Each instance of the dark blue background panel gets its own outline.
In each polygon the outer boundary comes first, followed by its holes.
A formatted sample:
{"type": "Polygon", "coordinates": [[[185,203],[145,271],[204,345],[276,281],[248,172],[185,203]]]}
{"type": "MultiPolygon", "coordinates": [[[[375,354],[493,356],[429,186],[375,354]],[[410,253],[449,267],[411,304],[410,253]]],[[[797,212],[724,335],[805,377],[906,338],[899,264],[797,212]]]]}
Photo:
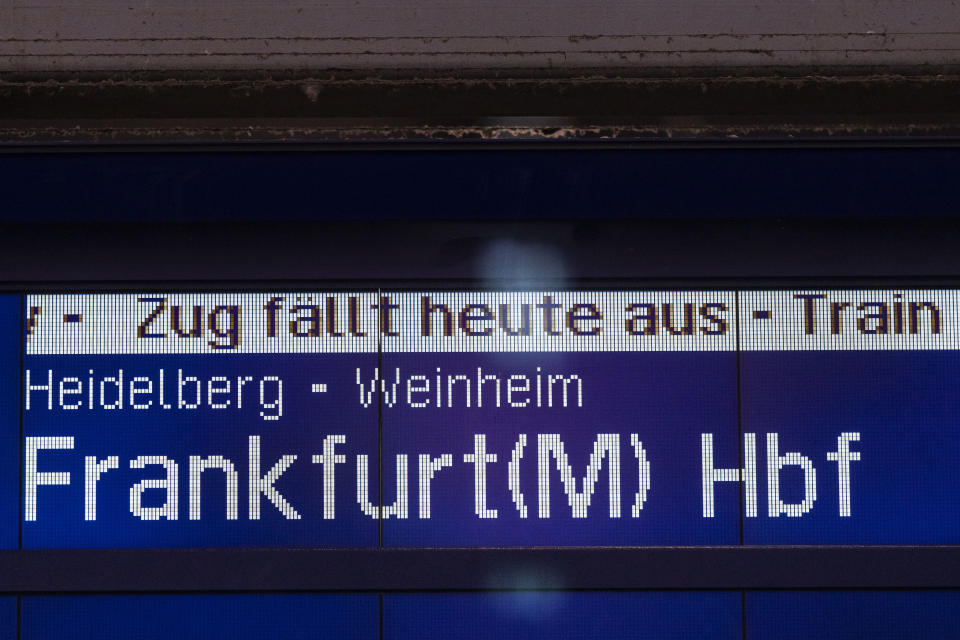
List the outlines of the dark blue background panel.
{"type": "Polygon", "coordinates": [[[385,503],[394,500],[395,456],[409,454],[412,479],[419,456],[428,455],[438,465],[429,484],[410,482],[410,513],[408,519],[386,519],[383,524],[385,546],[643,545],[738,544],[739,506],[736,486],[717,487],[717,517],[702,517],[701,432],[716,433],[718,463],[736,464],[736,356],[729,351],[672,352],[409,353],[384,355],[384,369],[392,382],[400,371],[401,391],[396,403],[383,409],[385,503]],[[419,374],[421,386],[441,378],[441,408],[434,393],[416,392],[409,399],[427,406],[415,407],[408,401],[405,381],[419,374]],[[551,376],[580,377],[579,384],[553,383],[550,395],[546,390],[551,376]],[[604,456],[594,468],[592,487],[587,487],[588,467],[598,451],[604,456]],[[467,407],[467,382],[462,379],[449,386],[449,375],[469,378],[471,405],[467,407]],[[506,397],[509,384],[532,391],[506,397]],[[567,407],[559,389],[568,385],[567,407]],[[549,502],[538,495],[549,486],[549,502]],[[485,455],[489,461],[480,468],[477,461],[485,455]],[[446,454],[451,464],[439,466],[446,454]]]}
{"type": "MultiPolygon", "coordinates": [[[[466,640],[500,640],[504,638],[523,638],[527,640],[581,639],[630,640],[657,639],[701,639],[732,640],[741,638],[740,593],[693,592],[595,593],[549,591],[519,591],[500,593],[422,594],[388,594],[384,596],[383,628],[385,640],[397,640],[416,637],[423,640],[444,639],[454,637],[466,640]]],[[[535,584],[539,577],[517,574],[518,584],[535,584]]]]}
{"type": "Polygon", "coordinates": [[[219,638],[260,640],[264,638],[282,638],[286,640],[325,638],[339,638],[353,640],[375,640],[378,636],[378,600],[376,595],[258,595],[122,595],[100,596],[46,596],[24,597],[22,604],[21,640],[114,640],[120,638],[135,640],[161,639],[200,640],[219,638]]]}
{"type": "Polygon", "coordinates": [[[15,597],[0,597],[0,640],[15,640],[17,637],[17,602],[15,597]]]}
{"type": "MultiPolygon", "coordinates": [[[[741,356],[743,433],[757,433],[758,516],[745,518],[744,535],[746,544],[960,544],[960,513],[955,506],[960,484],[960,441],[957,430],[960,401],[955,382],[960,376],[960,351],[846,351],[744,352],[741,356]],[[771,432],[777,436],[778,457],[796,453],[807,458],[816,475],[816,499],[807,513],[794,517],[782,512],[778,517],[769,517],[768,449],[771,432]],[[843,433],[859,433],[859,440],[848,442],[849,451],[858,451],[860,457],[841,466],[837,461],[838,439],[843,433]],[[843,515],[840,497],[845,484],[849,492],[849,515],[843,515]],[[845,466],[850,470],[842,482],[841,469],[845,466]]],[[[780,497],[783,503],[797,505],[812,496],[800,466],[788,463],[780,471],[780,497]]]]}
{"type": "Polygon", "coordinates": [[[20,323],[21,297],[12,295],[0,295],[0,548],[18,548],[18,537],[17,516],[19,500],[19,434],[21,335],[20,323]]]}
{"type": "MultiPolygon", "coordinates": [[[[209,354],[193,355],[26,356],[31,387],[54,385],[52,398],[45,389],[31,389],[31,404],[24,414],[25,438],[73,438],[72,448],[38,448],[35,465],[37,474],[70,472],[69,485],[37,484],[33,520],[28,499],[23,520],[25,548],[75,548],[260,546],[364,547],[377,545],[377,523],[356,504],[356,454],[369,455],[369,501],[377,504],[377,407],[362,407],[355,393],[355,368],[374,369],[375,354],[209,354]],[[313,463],[329,436],[342,436],[331,455],[347,456],[351,464],[337,464],[332,504],[326,503],[323,465],[313,463]],[[153,392],[135,395],[143,410],[136,410],[126,391],[136,378],[153,392]],[[211,461],[218,455],[221,459],[191,480],[192,457],[211,461]],[[91,487],[85,487],[91,461],[101,469],[95,482],[95,505],[90,504],[91,487]],[[213,378],[234,382],[231,393],[208,393],[213,378]],[[116,385],[123,371],[124,406],[117,407],[116,385]],[[74,378],[65,388],[83,391],[61,397],[58,391],[64,378],[74,378]],[[329,392],[313,393],[314,384],[326,384],[329,392]],[[97,393],[88,395],[90,376],[97,393]],[[235,383],[239,377],[251,379],[244,386],[235,383]]],[[[27,485],[31,470],[27,463],[27,485]]]]}
{"type": "Polygon", "coordinates": [[[772,591],[768,592],[748,592],[746,596],[746,612],[747,638],[751,640],[810,640],[816,638],[830,638],[838,640],[869,638],[873,640],[900,640],[907,638],[922,640],[960,637],[960,591],[922,591],[784,592],[772,591]]]}
{"type": "Polygon", "coordinates": [[[532,219],[596,217],[761,217],[940,216],[960,213],[960,188],[952,173],[960,157],[957,149],[601,149],[552,149],[544,150],[450,150],[334,152],[39,154],[0,154],[0,190],[5,196],[2,218],[25,221],[120,221],[411,219],[532,219]]]}

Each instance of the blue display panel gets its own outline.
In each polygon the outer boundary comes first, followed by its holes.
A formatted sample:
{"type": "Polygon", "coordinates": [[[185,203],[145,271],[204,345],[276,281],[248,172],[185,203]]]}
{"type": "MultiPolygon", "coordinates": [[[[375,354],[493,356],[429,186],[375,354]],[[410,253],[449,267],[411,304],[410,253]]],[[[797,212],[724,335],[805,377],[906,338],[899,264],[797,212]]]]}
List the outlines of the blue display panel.
{"type": "Polygon", "coordinates": [[[378,539],[377,524],[355,505],[354,465],[343,464],[347,457],[369,456],[369,502],[378,503],[376,403],[358,401],[356,371],[374,369],[377,354],[362,351],[375,343],[376,331],[352,325],[360,297],[342,297],[303,294],[268,296],[52,296],[31,298],[26,363],[24,424],[25,438],[24,547],[375,546],[378,539]]]}
{"type": "MultiPolygon", "coordinates": [[[[27,296],[23,396],[23,547],[478,546],[820,544],[956,544],[960,539],[960,516],[952,506],[960,490],[960,445],[953,420],[960,406],[951,382],[960,372],[960,298],[956,291],[539,292],[436,292],[27,296]]],[[[9,487],[16,487],[16,446],[7,448],[9,487]]]]}
{"type": "Polygon", "coordinates": [[[0,598],[0,640],[15,640],[17,637],[17,598],[5,596],[0,598]]]}
{"type": "Polygon", "coordinates": [[[936,639],[960,637],[960,617],[957,613],[960,602],[960,591],[854,591],[786,592],[772,591],[768,592],[748,592],[746,596],[746,637],[752,640],[808,640],[812,638],[830,638],[839,640],[869,638],[873,640],[936,639]]]}
{"type": "Polygon", "coordinates": [[[24,596],[22,604],[21,640],[69,640],[173,638],[184,640],[219,638],[245,639],[280,638],[289,639],[340,638],[354,640],[375,640],[378,636],[379,603],[377,595],[271,595],[121,595],[99,596],[24,596]]]}
{"type": "Polygon", "coordinates": [[[455,637],[470,640],[513,638],[542,639],[644,638],[657,639],[715,639],[733,640],[742,638],[740,593],[697,592],[677,593],[590,593],[547,591],[525,591],[501,593],[420,594],[386,594],[383,603],[383,638],[389,640],[415,637],[425,640],[455,637]]]}
{"type": "Polygon", "coordinates": [[[741,356],[743,430],[748,457],[756,459],[754,486],[759,498],[744,519],[745,544],[957,544],[960,540],[960,514],[955,507],[960,490],[960,438],[957,427],[960,399],[954,382],[960,375],[955,298],[953,292],[833,292],[759,294],[746,298],[741,318],[746,347],[741,356]],[[768,335],[752,332],[752,327],[775,321],[778,316],[783,324],[768,335]],[[755,307],[765,309],[775,318],[756,320],[749,315],[755,307]]]}
{"type": "Polygon", "coordinates": [[[20,408],[19,399],[21,347],[21,296],[0,295],[0,548],[18,548],[18,535],[19,470],[20,408]]]}

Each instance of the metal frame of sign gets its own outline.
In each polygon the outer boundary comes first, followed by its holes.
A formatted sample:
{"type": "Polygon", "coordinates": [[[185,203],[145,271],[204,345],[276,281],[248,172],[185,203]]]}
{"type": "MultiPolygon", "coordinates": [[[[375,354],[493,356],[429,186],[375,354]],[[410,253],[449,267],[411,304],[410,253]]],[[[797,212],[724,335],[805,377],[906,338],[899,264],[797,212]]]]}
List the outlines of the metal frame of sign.
{"type": "MultiPolygon", "coordinates": [[[[716,219],[700,221],[693,235],[690,220],[590,219],[559,221],[474,221],[298,222],[279,226],[268,221],[233,224],[88,223],[81,220],[54,224],[0,223],[1,293],[156,290],[238,290],[321,289],[499,288],[512,283],[478,280],[471,257],[490,242],[518,237],[554,250],[568,268],[568,278],[526,282],[525,288],[705,289],[799,287],[960,287],[960,218],[893,219],[716,219]],[[116,278],[116,266],[136,260],[145,235],[166,248],[169,259],[151,269],[127,269],[128,279],[116,278]],[[254,247],[261,259],[257,278],[245,261],[254,247]],[[211,248],[218,260],[197,255],[196,247],[211,248]],[[299,249],[311,251],[312,261],[297,259],[299,249]],[[448,258],[460,251],[467,259],[448,258]],[[610,250],[597,253],[598,242],[610,250]]],[[[960,589],[960,545],[952,546],[881,546],[560,548],[40,550],[0,550],[0,594],[173,592],[332,591],[372,592],[488,590],[512,590],[511,571],[521,568],[552,576],[540,588],[577,590],[960,589]]],[[[612,146],[592,145],[599,152],[612,146]]]]}

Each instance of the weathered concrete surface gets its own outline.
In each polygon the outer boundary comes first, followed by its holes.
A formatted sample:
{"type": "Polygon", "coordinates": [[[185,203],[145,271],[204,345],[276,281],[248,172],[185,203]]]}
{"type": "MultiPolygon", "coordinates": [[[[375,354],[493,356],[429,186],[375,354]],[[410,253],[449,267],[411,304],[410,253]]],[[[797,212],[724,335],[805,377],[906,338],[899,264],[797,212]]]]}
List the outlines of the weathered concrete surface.
{"type": "Polygon", "coordinates": [[[960,5],[957,0],[675,0],[547,0],[417,0],[413,2],[384,2],[380,0],[325,0],[318,2],[155,0],[5,0],[0,3],[0,71],[198,69],[541,68],[625,67],[638,68],[707,66],[943,65],[960,62],[960,5]]]}

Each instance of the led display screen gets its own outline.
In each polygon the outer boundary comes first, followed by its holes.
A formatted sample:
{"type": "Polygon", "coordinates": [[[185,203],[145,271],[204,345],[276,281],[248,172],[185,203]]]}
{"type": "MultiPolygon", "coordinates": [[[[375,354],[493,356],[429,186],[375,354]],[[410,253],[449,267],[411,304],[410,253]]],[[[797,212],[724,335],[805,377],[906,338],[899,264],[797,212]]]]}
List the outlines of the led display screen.
{"type": "Polygon", "coordinates": [[[106,595],[84,596],[30,596],[22,598],[20,639],[25,640],[89,640],[121,638],[178,638],[184,640],[215,638],[255,639],[277,637],[294,639],[333,638],[364,640],[378,638],[378,595],[363,594],[245,594],[231,595],[206,594],[202,595],[106,595]]]}
{"type": "MultiPolygon", "coordinates": [[[[541,638],[671,638],[750,639],[827,637],[834,638],[952,638],[960,635],[960,620],[955,614],[960,595],[958,591],[801,591],[595,592],[523,590],[497,593],[279,594],[188,594],[23,596],[18,633],[23,640],[179,637],[188,640],[194,638],[329,637],[359,639],[448,638],[480,639],[510,637],[541,638]]],[[[0,598],[0,638],[17,638],[18,628],[16,597],[0,598]]]]}
{"type": "Polygon", "coordinates": [[[691,638],[718,640],[738,640],[742,638],[740,593],[734,592],[714,592],[678,593],[654,592],[636,593],[539,591],[535,592],[429,594],[388,594],[384,596],[383,628],[385,640],[416,637],[427,640],[455,637],[467,640],[493,640],[506,637],[521,637],[533,640],[559,638],[581,639],[602,638],[618,639],[637,638],[691,638]]]}
{"type": "Polygon", "coordinates": [[[960,367],[957,292],[944,290],[582,291],[394,291],[238,293],[140,293],[6,296],[0,307],[2,374],[19,381],[20,397],[0,405],[5,476],[1,507],[11,514],[22,503],[21,519],[8,518],[1,538],[12,547],[21,528],[23,548],[215,547],[608,546],[777,544],[955,544],[960,541],[960,519],[954,507],[960,482],[953,382],[960,367]]]}
{"type": "Polygon", "coordinates": [[[3,596],[0,599],[0,639],[5,640],[14,640],[17,636],[17,597],[3,596]]]}
{"type": "Polygon", "coordinates": [[[960,618],[957,614],[957,608],[960,603],[960,591],[940,591],[851,591],[791,592],[785,591],[747,592],[745,601],[746,637],[758,640],[774,639],[797,640],[814,637],[839,639],[870,638],[881,640],[893,640],[901,638],[960,638],[960,618]]]}
{"type": "MultiPolygon", "coordinates": [[[[375,594],[303,594],[23,596],[19,636],[25,640],[172,637],[188,639],[216,637],[247,638],[273,637],[306,638],[448,638],[480,639],[505,637],[550,638],[709,638],[714,639],[763,638],[951,638],[960,634],[960,622],[955,613],[960,591],[783,591],[741,592],[618,592],[524,591],[497,593],[426,593],[386,594],[381,598],[375,594]]],[[[17,638],[17,598],[0,597],[0,638],[17,638]]]]}

